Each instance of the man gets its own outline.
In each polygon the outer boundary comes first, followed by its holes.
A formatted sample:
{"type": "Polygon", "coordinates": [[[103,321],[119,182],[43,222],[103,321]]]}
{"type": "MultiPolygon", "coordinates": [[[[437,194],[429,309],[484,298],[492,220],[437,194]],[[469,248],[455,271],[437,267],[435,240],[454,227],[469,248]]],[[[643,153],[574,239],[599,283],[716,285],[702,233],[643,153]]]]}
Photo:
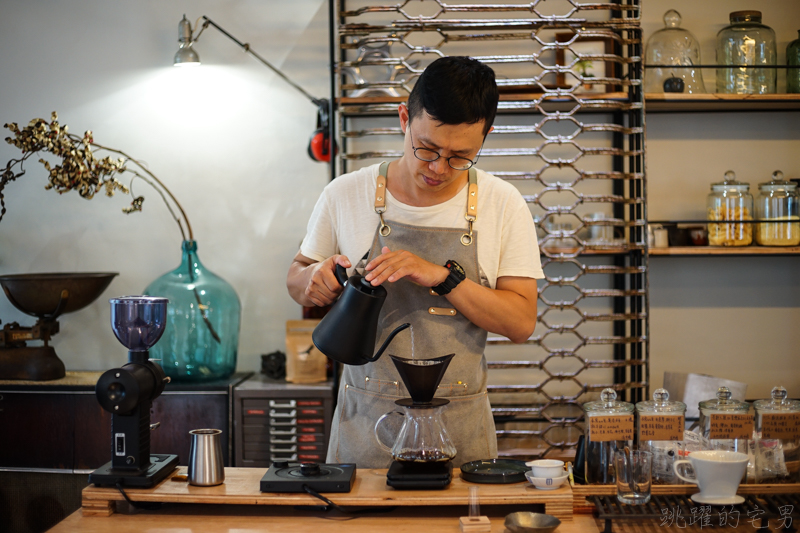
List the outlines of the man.
{"type": "MultiPolygon", "coordinates": [[[[444,424],[458,452],[453,464],[497,457],[495,428],[486,391],[486,363],[484,352],[488,330],[520,343],[530,338],[536,324],[538,295],[535,278],[543,278],[534,223],[525,201],[514,186],[473,167],[487,134],[491,131],[499,98],[493,69],[467,57],[446,57],[434,61],[419,78],[407,102],[397,109],[404,138],[403,156],[398,160],[368,167],[339,177],[326,186],[312,214],[305,239],[290,268],[286,284],[292,297],[303,306],[323,306],[333,303],[342,290],[334,274],[336,265],[365,268],[365,277],[374,286],[383,285],[389,292],[380,314],[377,347],[400,323],[411,322],[410,332],[397,335],[386,352],[405,358],[427,359],[455,353],[435,395],[451,400],[444,410],[444,424]]],[[[371,364],[344,367],[326,461],[357,464],[361,468],[387,468],[393,457],[377,443],[372,429],[383,414],[396,410],[395,400],[410,396],[389,357],[384,356],[371,364]]]]}

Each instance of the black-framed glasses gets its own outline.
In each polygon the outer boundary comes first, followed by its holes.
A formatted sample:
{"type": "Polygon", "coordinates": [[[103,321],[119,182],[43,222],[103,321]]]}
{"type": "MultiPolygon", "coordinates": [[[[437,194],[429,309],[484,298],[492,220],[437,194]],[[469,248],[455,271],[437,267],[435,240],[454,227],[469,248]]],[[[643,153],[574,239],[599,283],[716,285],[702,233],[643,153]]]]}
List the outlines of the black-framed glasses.
{"type": "MultiPolygon", "coordinates": [[[[413,136],[409,125],[408,129],[414,154],[417,159],[427,162],[434,162],[442,157],[439,153],[431,149],[414,147],[413,140],[413,136]]],[[[483,144],[483,142],[474,161],[460,156],[453,156],[446,158],[449,166],[456,170],[467,170],[473,166],[478,160],[483,144]]],[[[484,135],[484,143],[486,137],[484,135]]]]}

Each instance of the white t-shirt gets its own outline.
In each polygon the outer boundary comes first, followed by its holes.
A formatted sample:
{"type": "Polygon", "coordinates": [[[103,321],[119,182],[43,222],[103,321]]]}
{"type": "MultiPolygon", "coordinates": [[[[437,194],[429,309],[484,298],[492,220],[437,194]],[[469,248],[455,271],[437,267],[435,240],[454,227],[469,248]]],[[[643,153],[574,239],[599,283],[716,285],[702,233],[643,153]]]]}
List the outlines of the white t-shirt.
{"type": "MultiPolygon", "coordinates": [[[[530,210],[515,186],[483,171],[477,169],[478,195],[478,215],[472,229],[477,232],[478,260],[482,273],[491,288],[495,288],[497,277],[510,276],[542,279],[544,275],[542,270],[535,227],[530,210]]],[[[330,182],[322,192],[309,221],[306,234],[299,252],[310,259],[322,261],[335,254],[345,254],[354,266],[371,247],[380,219],[374,208],[376,182],[380,165],[376,164],[341,176],[330,182]]],[[[467,202],[467,185],[452,198],[440,204],[426,207],[411,206],[400,202],[387,190],[385,219],[415,226],[460,228],[467,229],[468,224],[464,216],[467,202]]]]}

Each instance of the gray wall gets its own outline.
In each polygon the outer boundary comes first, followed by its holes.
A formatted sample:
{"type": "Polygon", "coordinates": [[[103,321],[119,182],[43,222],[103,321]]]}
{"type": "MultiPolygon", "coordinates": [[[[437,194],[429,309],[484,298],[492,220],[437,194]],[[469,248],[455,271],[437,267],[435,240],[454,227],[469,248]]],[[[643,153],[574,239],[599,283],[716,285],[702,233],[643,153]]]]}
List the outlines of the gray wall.
{"type": "MultiPolygon", "coordinates": [[[[313,94],[327,96],[327,3],[322,0],[273,1],[237,0],[108,2],[96,0],[39,2],[3,0],[0,13],[0,122],[24,122],[56,111],[73,132],[93,129],[96,141],[145,160],[153,172],[169,185],[190,216],[203,263],[235,286],[243,305],[239,369],[257,371],[259,354],[283,347],[285,320],[300,318],[300,308],[285,294],[285,272],[303,236],[308,215],[328,177],[326,166],[309,161],[305,148],[315,124],[315,108],[305,98],[215,30],[208,29],[197,44],[204,68],[187,71],[170,66],[177,44],[177,24],[184,12],[192,22],[204,13],[253,48],[313,94]]],[[[653,387],[660,385],[664,371],[695,371],[747,382],[749,397],[763,397],[780,382],[795,396],[800,395],[800,371],[796,349],[798,338],[798,257],[651,258],[651,375],[653,387]]],[[[121,274],[95,304],[63,319],[54,345],[69,369],[102,370],[125,360],[125,352],[109,331],[108,297],[140,293],[151,280],[176,267],[180,258],[180,233],[156,194],[139,181],[135,190],[146,197],[144,213],[123,215],[127,197],[85,199],[44,190],[45,171],[32,162],[25,176],[5,189],[8,212],[0,224],[0,273],[63,271],[117,271],[121,274]]],[[[647,115],[648,175],[651,219],[703,218],[708,187],[730,168],[755,186],[779,167],[790,177],[800,177],[798,113],[647,115]]],[[[714,62],[714,36],[727,22],[728,11],[757,7],[778,35],[779,61],[784,61],[786,44],[797,37],[800,6],[795,0],[694,2],[687,0],[644,0],[643,24],[646,37],[661,27],[663,11],[675,7],[701,42],[704,62],[714,62]]],[[[0,320],[33,323],[1,299],[0,320]]],[[[20,154],[3,142],[0,146],[2,163],[20,154]]],[[[706,87],[713,88],[713,74],[706,73],[706,87]]]]}

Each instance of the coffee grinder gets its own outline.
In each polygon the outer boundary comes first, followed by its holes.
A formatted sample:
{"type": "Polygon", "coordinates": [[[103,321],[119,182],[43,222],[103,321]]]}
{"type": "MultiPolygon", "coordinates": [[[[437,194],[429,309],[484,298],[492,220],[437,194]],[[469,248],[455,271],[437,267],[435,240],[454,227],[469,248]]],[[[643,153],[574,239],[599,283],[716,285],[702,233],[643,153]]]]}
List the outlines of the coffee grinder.
{"type": "Polygon", "coordinates": [[[90,473],[89,482],[99,486],[123,486],[149,488],[166,478],[178,465],[178,455],[150,454],[150,431],[156,429],[160,423],[150,425],[150,412],[152,403],[163,391],[170,378],[166,376],[161,366],[149,359],[148,349],[159,340],[165,330],[168,299],[164,298],[140,296],[128,296],[110,300],[112,328],[117,339],[129,349],[129,362],[121,367],[106,371],[97,382],[96,395],[101,407],[112,414],[112,461],[90,473]]]}
{"type": "Polygon", "coordinates": [[[406,359],[390,355],[395,366],[411,397],[398,400],[394,403],[403,408],[404,422],[391,449],[380,440],[379,429],[381,423],[397,412],[387,413],[376,422],[375,435],[381,447],[392,454],[393,460],[387,475],[387,484],[397,489],[443,489],[450,484],[452,477],[452,461],[457,451],[451,441],[441,418],[442,411],[449,401],[443,398],[433,398],[438,386],[454,354],[429,359],[406,359]]]}

